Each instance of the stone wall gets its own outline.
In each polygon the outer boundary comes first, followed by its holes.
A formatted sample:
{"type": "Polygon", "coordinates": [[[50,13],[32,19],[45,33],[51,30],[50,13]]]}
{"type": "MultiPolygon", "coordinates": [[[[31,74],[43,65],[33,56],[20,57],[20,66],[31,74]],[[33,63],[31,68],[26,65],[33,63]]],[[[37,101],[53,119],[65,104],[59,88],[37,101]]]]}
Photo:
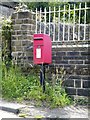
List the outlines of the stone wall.
{"type": "MultiPolygon", "coordinates": [[[[90,54],[88,48],[89,47],[53,47],[52,45],[52,64],[48,66],[46,71],[48,78],[53,78],[53,81],[57,78],[61,78],[64,80],[63,85],[66,86],[66,90],[69,95],[74,96],[88,96],[89,94],[89,85],[90,83],[89,78],[90,80],[89,73],[89,60],[90,54]],[[61,73],[61,69],[63,68],[65,74],[61,73]],[[54,78],[53,76],[55,76],[55,79],[54,78]]],[[[13,13],[12,18],[13,23],[13,27],[14,31],[12,35],[12,53],[13,63],[18,65],[25,69],[26,69],[26,72],[28,72],[28,68],[27,70],[26,68],[33,66],[33,58],[32,43],[33,37],[32,37],[35,32],[35,14],[30,12],[19,12],[17,13],[13,13]]],[[[38,70],[34,72],[39,72],[38,70]]],[[[36,69],[36,66],[35,67],[36,69]]]]}
{"type": "Polygon", "coordinates": [[[29,12],[16,12],[18,13],[13,13],[12,15],[13,27],[14,31],[12,35],[12,55],[14,64],[18,64],[19,66],[23,66],[25,67],[27,65],[29,66],[29,62],[31,65],[32,57],[33,59],[32,50],[32,45],[33,35],[35,32],[35,15],[33,13],[29,12]],[[31,46],[31,50],[30,48],[31,46]],[[28,64],[26,64],[27,62],[28,64]]]}
{"type": "Polygon", "coordinates": [[[58,68],[58,72],[60,75],[60,68],[64,68],[65,72],[65,74],[63,80],[65,80],[63,84],[63,85],[67,87],[66,88],[67,93],[69,93],[69,95],[78,96],[89,96],[90,92],[89,86],[90,84],[90,75],[89,77],[90,72],[89,63],[90,65],[89,59],[90,55],[89,48],[87,47],[67,47],[63,48],[63,47],[61,48],[53,48],[53,55],[52,59],[53,59],[52,67],[56,66],[58,68]]]}

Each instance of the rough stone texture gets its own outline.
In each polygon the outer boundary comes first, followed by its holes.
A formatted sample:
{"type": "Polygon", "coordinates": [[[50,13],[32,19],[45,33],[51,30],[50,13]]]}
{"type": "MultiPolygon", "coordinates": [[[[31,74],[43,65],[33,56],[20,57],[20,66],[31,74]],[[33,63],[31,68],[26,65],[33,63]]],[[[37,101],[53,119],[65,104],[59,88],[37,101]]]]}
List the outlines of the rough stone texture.
{"type": "Polygon", "coordinates": [[[35,32],[35,18],[32,17],[34,16],[33,13],[29,12],[16,12],[18,13],[14,13],[12,14],[13,28],[14,30],[12,36],[12,54],[13,62],[14,64],[18,64],[20,66],[25,67],[27,63],[28,67],[31,62],[32,60],[32,58],[30,58],[32,55],[32,47],[31,49],[29,48],[33,45],[32,44],[33,37],[32,37],[35,32]]]}
{"type": "Polygon", "coordinates": [[[53,58],[52,65],[50,65],[50,71],[53,67],[57,67],[58,70],[56,72],[54,71],[52,72],[56,73],[57,78],[59,75],[60,77],[63,76],[63,80],[64,80],[63,84],[66,88],[66,92],[70,95],[75,96],[87,96],[87,98],[90,94],[89,83],[90,85],[89,80],[90,80],[89,73],[89,61],[88,59],[90,54],[87,47],[78,47],[74,48],[70,47],[67,47],[63,48],[54,48],[52,49],[53,53],[52,52],[53,57],[51,58],[53,58]],[[65,72],[65,75],[64,73],[60,74],[61,68],[63,68],[65,72]]]}

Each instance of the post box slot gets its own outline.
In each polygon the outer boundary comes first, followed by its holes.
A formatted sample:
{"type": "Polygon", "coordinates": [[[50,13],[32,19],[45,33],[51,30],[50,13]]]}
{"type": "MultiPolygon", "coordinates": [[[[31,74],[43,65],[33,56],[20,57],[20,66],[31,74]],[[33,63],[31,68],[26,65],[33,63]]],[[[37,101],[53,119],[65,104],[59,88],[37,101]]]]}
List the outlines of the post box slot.
{"type": "Polygon", "coordinates": [[[33,39],[36,40],[43,40],[42,36],[41,38],[39,37],[33,39]]]}

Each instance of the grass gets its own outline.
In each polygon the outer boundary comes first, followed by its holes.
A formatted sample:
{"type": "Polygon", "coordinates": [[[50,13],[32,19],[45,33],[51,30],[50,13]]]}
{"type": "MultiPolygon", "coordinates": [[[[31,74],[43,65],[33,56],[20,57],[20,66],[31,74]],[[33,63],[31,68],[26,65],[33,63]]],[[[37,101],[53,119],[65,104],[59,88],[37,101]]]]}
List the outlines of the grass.
{"type": "Polygon", "coordinates": [[[23,75],[19,68],[11,66],[7,71],[5,64],[3,64],[2,67],[2,97],[5,99],[14,101],[13,100],[20,102],[23,102],[21,101],[26,100],[35,101],[35,102],[37,106],[41,106],[41,105],[45,104],[45,106],[53,108],[57,107],[61,107],[71,104],[71,100],[66,93],[64,87],[63,89],[59,80],[58,80],[54,86],[50,85],[47,81],[46,84],[46,89],[45,93],[42,92],[42,88],[39,82],[39,77],[35,75],[31,75],[25,76],[23,75]]]}

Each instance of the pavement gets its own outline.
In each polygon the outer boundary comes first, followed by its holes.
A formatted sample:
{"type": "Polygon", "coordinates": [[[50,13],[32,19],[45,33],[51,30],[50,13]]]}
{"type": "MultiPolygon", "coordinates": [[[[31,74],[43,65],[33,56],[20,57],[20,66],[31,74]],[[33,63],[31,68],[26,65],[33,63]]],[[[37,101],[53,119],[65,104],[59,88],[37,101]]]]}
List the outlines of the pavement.
{"type": "Polygon", "coordinates": [[[11,112],[0,110],[0,120],[3,118],[19,118],[19,116],[18,115],[11,112]]]}
{"type": "Polygon", "coordinates": [[[51,109],[43,107],[37,107],[29,105],[24,104],[12,103],[6,101],[0,100],[0,118],[88,118],[86,119],[90,120],[89,111],[88,107],[86,106],[72,106],[74,105],[63,107],[65,108],[59,108],[51,109]]]}

